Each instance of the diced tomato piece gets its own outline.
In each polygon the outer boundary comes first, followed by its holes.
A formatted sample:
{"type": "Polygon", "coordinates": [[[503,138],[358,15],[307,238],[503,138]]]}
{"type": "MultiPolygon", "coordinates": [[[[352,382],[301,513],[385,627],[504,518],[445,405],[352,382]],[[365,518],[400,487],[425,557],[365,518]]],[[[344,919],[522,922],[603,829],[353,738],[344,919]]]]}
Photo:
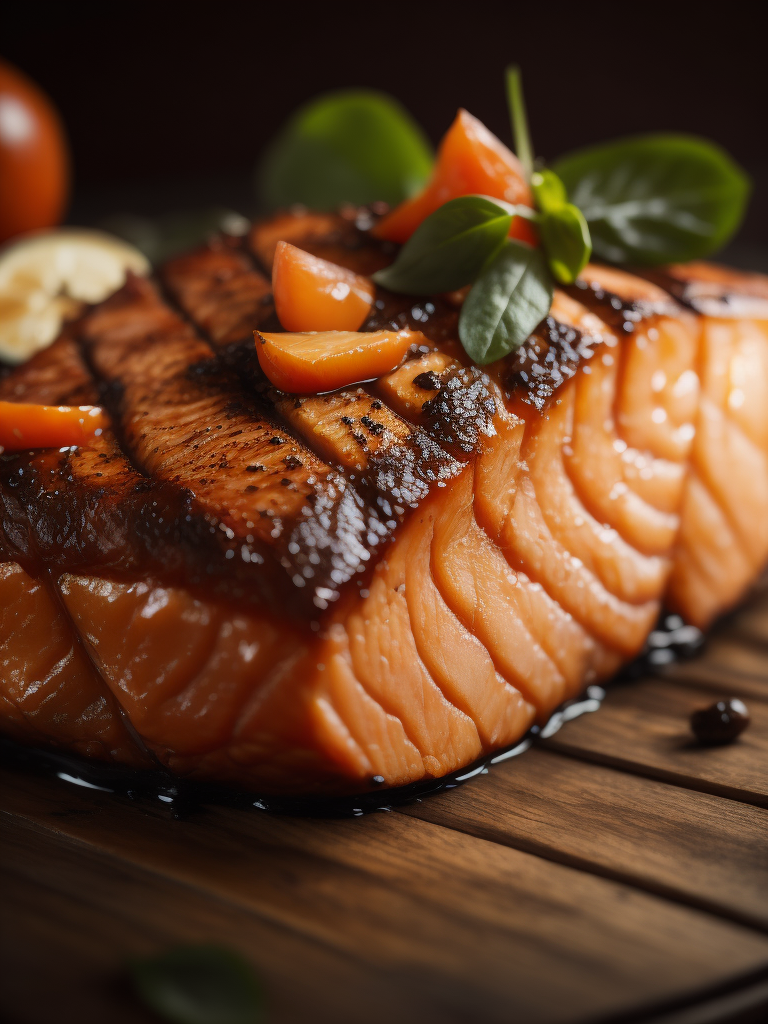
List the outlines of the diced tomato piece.
{"type": "MultiPolygon", "coordinates": [[[[432,177],[422,192],[399,205],[379,222],[372,231],[377,237],[399,243],[406,242],[424,219],[449,200],[468,194],[482,194],[511,203],[533,207],[533,197],[520,163],[516,156],[477,119],[461,108],[441,143],[432,177]]],[[[536,232],[531,223],[522,217],[514,217],[509,235],[533,244],[537,242],[536,232]]]]}
{"type": "Polygon", "coordinates": [[[108,426],[108,419],[100,407],[90,406],[73,407],[67,406],[50,406],[2,401],[0,405],[0,450],[15,451],[40,448],[56,448],[86,444],[108,426]]]}
{"type": "Polygon", "coordinates": [[[272,271],[272,285],[276,311],[282,326],[288,331],[296,332],[317,331],[357,331],[369,315],[376,290],[370,280],[348,269],[310,254],[284,241],[278,241],[272,271]]]}
{"type": "Polygon", "coordinates": [[[412,344],[426,344],[424,336],[418,332],[404,330],[367,332],[335,331],[304,333],[268,333],[254,332],[258,357],[262,369],[271,382],[282,391],[303,394],[328,392],[348,385],[378,378],[396,367],[412,344]]]}

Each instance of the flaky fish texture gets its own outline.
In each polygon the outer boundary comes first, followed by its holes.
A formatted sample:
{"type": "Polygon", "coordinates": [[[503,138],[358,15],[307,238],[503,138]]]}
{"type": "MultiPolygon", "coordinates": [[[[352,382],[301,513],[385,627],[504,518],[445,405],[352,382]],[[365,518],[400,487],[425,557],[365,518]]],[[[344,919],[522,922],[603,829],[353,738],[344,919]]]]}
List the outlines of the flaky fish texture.
{"type": "Polygon", "coordinates": [[[460,296],[408,298],[380,291],[365,330],[410,328],[419,334],[404,364],[377,381],[323,395],[295,396],[278,392],[260,372],[252,330],[277,330],[268,278],[278,239],[366,275],[387,264],[394,254],[367,233],[366,210],[345,215],[285,214],[255,225],[247,239],[222,238],[165,266],[153,282],[131,277],[121,291],[68,327],[52,347],[0,379],[0,399],[51,404],[106,403],[114,426],[86,449],[5,454],[0,461],[0,730],[18,740],[136,767],[163,766],[183,776],[231,783],[267,793],[350,794],[444,775],[515,741],[590,683],[605,680],[641,650],[663,604],[702,629],[739,599],[768,560],[768,280],[700,263],[639,275],[589,265],[576,286],[556,293],[551,313],[519,351],[482,370],[472,365],[456,339],[460,296]]]}

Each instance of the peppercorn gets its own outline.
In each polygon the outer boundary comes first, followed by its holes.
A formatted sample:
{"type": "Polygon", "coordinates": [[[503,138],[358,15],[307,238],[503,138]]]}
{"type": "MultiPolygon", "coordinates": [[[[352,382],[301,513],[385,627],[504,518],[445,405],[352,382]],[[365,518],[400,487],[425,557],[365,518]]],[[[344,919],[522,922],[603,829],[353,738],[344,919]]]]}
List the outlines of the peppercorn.
{"type": "Polygon", "coordinates": [[[749,725],[750,715],[746,705],[739,699],[718,701],[707,708],[694,711],[690,719],[691,729],[701,744],[708,745],[723,745],[734,741],[749,725]]]}

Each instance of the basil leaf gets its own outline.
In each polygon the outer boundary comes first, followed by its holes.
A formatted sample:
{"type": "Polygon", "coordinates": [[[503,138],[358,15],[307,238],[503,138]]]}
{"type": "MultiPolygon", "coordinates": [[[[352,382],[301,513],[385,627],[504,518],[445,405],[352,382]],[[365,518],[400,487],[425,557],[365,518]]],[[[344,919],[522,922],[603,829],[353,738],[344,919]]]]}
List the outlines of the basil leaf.
{"type": "Polygon", "coordinates": [[[344,203],[362,204],[382,200],[395,205],[417,192],[425,183],[431,172],[433,161],[431,146],[421,129],[400,104],[386,94],[369,90],[344,90],[319,97],[296,112],[266,153],[258,173],[257,187],[264,205],[270,208],[285,207],[299,203],[315,209],[333,209],[344,203]]]}
{"type": "Polygon", "coordinates": [[[516,207],[500,201],[477,195],[467,195],[447,202],[423,221],[403,247],[392,265],[374,274],[373,278],[376,283],[390,290],[407,294],[432,294],[454,290],[472,282],[485,264],[501,246],[508,234],[516,207]]]}
{"type": "Polygon", "coordinates": [[[483,365],[501,358],[520,346],[549,312],[553,295],[553,285],[543,253],[522,243],[509,240],[473,286],[462,308],[459,323],[459,336],[463,346],[474,362],[483,365]]]}
{"type": "Polygon", "coordinates": [[[567,203],[567,194],[564,184],[556,173],[549,169],[543,169],[534,172],[531,178],[531,186],[537,208],[545,213],[558,209],[567,203]]]}
{"type": "Polygon", "coordinates": [[[249,964],[238,955],[228,949],[212,945],[177,947],[160,955],[134,961],[130,966],[138,995],[161,1017],[176,1024],[257,1024],[263,1020],[261,988],[249,964]]]}
{"type": "Polygon", "coordinates": [[[709,141],[682,135],[660,134],[629,138],[579,151],[556,162],[555,169],[565,184],[571,201],[581,209],[589,225],[595,252],[607,261],[651,264],[684,261],[705,256],[722,246],[740,225],[750,190],[749,179],[724,151],[709,141]]]}
{"type": "Polygon", "coordinates": [[[572,284],[578,277],[590,258],[592,247],[589,228],[581,211],[573,204],[567,203],[544,214],[539,224],[540,235],[550,269],[556,280],[563,284],[572,284]]]}

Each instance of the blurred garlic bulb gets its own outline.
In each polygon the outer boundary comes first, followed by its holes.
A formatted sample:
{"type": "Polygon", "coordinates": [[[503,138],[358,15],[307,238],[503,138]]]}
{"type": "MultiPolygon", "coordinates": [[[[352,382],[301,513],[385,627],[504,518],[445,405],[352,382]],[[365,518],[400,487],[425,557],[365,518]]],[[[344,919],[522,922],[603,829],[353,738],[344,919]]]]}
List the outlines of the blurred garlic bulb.
{"type": "Polygon", "coordinates": [[[100,302],[124,283],[127,270],[144,276],[150,272],[149,262],[139,250],[124,241],[102,232],[73,228],[61,228],[23,237],[0,250],[0,359],[9,363],[20,363],[50,344],[59,334],[63,321],[78,315],[84,304],[100,302]]]}

